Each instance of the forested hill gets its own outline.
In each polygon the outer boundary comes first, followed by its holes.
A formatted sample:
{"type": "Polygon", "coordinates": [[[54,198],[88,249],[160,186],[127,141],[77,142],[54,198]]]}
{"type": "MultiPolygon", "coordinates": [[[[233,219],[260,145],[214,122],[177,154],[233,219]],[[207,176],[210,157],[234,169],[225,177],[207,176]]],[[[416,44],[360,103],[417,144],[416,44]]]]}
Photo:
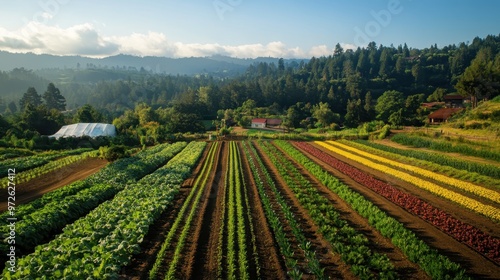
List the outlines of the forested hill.
{"type": "Polygon", "coordinates": [[[142,69],[149,72],[157,74],[185,75],[206,74],[226,73],[225,76],[232,76],[243,73],[248,66],[256,62],[276,62],[278,58],[267,58],[241,59],[222,56],[180,58],[157,57],[151,56],[141,57],[123,54],[102,58],[93,58],[78,56],[59,56],[43,54],[23,53],[11,53],[0,50],[0,71],[9,71],[16,68],[23,68],[33,70],[60,68],[58,69],[100,69],[127,70],[134,70],[139,71],[142,69]]]}
{"type": "MultiPolygon", "coordinates": [[[[270,61],[254,60],[240,75],[228,79],[207,74],[194,76],[155,74],[154,71],[96,67],[79,64],[87,69],[70,69],[53,71],[54,77],[47,76],[50,71],[32,71],[19,69],[9,72],[0,72],[0,84],[5,85],[18,81],[19,76],[33,77],[29,82],[38,84],[52,81],[66,99],[67,109],[76,109],[85,104],[89,104],[114,116],[118,116],[128,109],[132,109],[141,102],[154,108],[172,106],[173,98],[187,112],[196,112],[200,118],[212,118],[219,109],[234,109],[242,106],[245,101],[252,99],[257,107],[271,107],[276,115],[297,114],[302,117],[311,115],[311,108],[315,105],[325,104],[340,118],[335,121],[351,126],[376,119],[389,122],[389,116],[399,117],[398,124],[421,125],[428,113],[419,111],[421,103],[427,101],[441,101],[446,93],[457,93],[482,98],[492,98],[499,94],[500,74],[500,36],[492,35],[485,38],[474,38],[472,42],[442,47],[433,46],[423,49],[415,49],[406,45],[394,46],[382,46],[372,42],[367,47],[344,51],[338,43],[332,54],[326,57],[314,57],[306,61],[275,59],[270,61]],[[382,109],[388,114],[378,115],[376,106],[380,102],[390,107],[382,109]],[[36,75],[44,78],[35,80],[36,75]]],[[[218,57],[226,63],[242,67],[248,60],[218,57]]],[[[27,86],[15,92],[18,101],[27,90],[27,86]]],[[[5,96],[4,109],[14,101],[13,96],[5,96]]],[[[41,93],[47,87],[42,85],[35,89],[41,93]]],[[[175,61],[188,63],[189,59],[175,61]]],[[[112,64],[120,64],[116,60],[112,64]]]]}

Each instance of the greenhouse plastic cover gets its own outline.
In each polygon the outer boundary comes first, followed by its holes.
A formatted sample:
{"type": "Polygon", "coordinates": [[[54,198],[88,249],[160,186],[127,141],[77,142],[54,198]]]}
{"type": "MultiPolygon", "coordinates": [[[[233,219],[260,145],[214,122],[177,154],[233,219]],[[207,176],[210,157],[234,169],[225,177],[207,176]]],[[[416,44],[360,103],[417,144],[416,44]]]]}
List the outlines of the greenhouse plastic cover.
{"type": "Polygon", "coordinates": [[[78,124],[65,125],[57,132],[53,135],[49,136],[57,139],[61,137],[65,138],[68,137],[77,137],[88,136],[94,138],[100,136],[109,136],[113,137],[116,136],[116,130],[115,126],[111,124],[97,123],[76,123],[78,124]]]}

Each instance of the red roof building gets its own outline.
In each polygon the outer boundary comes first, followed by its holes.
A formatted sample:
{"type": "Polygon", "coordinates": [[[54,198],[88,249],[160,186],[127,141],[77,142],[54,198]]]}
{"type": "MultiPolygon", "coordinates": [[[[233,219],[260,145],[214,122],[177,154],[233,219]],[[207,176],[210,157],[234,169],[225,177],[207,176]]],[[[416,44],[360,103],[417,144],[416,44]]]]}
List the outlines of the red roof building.
{"type": "Polygon", "coordinates": [[[463,108],[441,108],[432,113],[428,116],[428,119],[430,124],[437,124],[445,122],[453,115],[463,110],[463,108]]]}
{"type": "Polygon", "coordinates": [[[252,119],[251,127],[254,128],[265,128],[267,123],[267,119],[263,118],[254,118],[256,119],[252,119]]]}

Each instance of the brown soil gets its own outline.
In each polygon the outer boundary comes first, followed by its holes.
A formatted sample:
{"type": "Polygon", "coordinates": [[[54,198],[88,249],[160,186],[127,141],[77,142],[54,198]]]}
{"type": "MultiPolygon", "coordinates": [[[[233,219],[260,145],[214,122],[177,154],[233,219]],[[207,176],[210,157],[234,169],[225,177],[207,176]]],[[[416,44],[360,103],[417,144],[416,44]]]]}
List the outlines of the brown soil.
{"type": "MultiPolygon", "coordinates": [[[[447,256],[453,261],[459,263],[466,269],[467,273],[475,279],[496,279],[500,273],[500,267],[480,254],[449,236],[425,221],[405,211],[401,208],[379,195],[354,181],[354,180],[308,154],[303,152],[309,157],[353,189],[361,194],[388,214],[402,223],[419,237],[432,247],[437,249],[440,253],[447,256]]],[[[398,187],[441,209],[451,214],[455,217],[478,228],[491,235],[498,237],[500,236],[500,226],[487,218],[476,214],[447,200],[440,198],[417,187],[381,172],[375,170],[334,153],[315,144],[315,147],[381,180],[398,187]]]]}
{"type": "MultiPolygon", "coordinates": [[[[95,173],[105,166],[108,162],[102,159],[94,158],[90,158],[65,166],[59,169],[42,175],[34,179],[16,186],[16,205],[24,204],[40,197],[44,194],[69,184],[87,177],[95,173]]],[[[0,192],[0,212],[7,210],[7,192],[0,192]]]]}

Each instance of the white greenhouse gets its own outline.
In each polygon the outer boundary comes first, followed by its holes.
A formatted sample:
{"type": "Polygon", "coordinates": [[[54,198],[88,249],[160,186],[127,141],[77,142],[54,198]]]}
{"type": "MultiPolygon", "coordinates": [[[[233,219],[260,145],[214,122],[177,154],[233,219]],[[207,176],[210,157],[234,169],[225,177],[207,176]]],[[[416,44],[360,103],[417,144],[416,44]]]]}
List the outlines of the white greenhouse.
{"type": "Polygon", "coordinates": [[[78,124],[65,125],[58,131],[54,135],[50,135],[49,137],[58,139],[62,137],[64,138],[69,137],[77,137],[88,136],[94,138],[101,136],[108,136],[112,137],[116,136],[116,130],[115,126],[111,124],[97,123],[76,123],[78,124]]]}

